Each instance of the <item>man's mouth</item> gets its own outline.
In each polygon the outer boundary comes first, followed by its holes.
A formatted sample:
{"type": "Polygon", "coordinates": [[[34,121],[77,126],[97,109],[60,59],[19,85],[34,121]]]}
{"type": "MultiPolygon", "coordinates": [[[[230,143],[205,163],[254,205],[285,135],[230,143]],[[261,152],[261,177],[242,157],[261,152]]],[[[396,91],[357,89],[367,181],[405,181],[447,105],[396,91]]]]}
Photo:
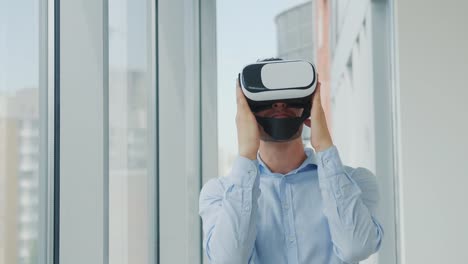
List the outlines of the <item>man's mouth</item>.
{"type": "Polygon", "coordinates": [[[276,113],[272,115],[271,118],[279,118],[277,119],[282,118],[288,118],[292,117],[292,116],[285,113],[276,113]]]}

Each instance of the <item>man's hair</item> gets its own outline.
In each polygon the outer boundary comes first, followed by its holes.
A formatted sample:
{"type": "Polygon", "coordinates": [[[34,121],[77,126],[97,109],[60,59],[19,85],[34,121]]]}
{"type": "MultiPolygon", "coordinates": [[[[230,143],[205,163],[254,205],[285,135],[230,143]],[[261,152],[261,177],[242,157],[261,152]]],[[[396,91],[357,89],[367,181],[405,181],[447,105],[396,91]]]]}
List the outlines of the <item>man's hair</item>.
{"type": "Polygon", "coordinates": [[[272,57],[271,58],[261,59],[257,59],[257,62],[261,62],[274,61],[279,61],[283,60],[282,58],[272,57]]]}

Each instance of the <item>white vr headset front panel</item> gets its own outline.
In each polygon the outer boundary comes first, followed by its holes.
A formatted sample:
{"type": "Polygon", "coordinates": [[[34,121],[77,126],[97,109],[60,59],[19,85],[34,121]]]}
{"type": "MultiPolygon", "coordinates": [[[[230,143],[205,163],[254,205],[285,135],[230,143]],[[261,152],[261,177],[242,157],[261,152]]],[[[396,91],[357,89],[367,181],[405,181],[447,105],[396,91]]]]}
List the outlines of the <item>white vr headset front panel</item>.
{"type": "Polygon", "coordinates": [[[307,87],[313,82],[314,78],[314,71],[312,67],[309,63],[302,61],[293,61],[295,62],[279,63],[273,63],[265,64],[261,69],[261,78],[263,83],[265,87],[271,90],[288,88],[303,87],[307,87]]]}
{"type": "MultiPolygon", "coordinates": [[[[315,69],[313,65],[305,61],[277,61],[268,63],[262,62],[264,65],[261,70],[261,77],[263,85],[269,90],[258,92],[250,92],[244,85],[243,81],[240,82],[243,91],[246,97],[254,101],[263,101],[287,99],[302,98],[310,95],[315,91],[317,79],[315,69]],[[297,87],[306,87],[311,86],[307,89],[294,89],[297,87]]],[[[242,72],[241,74],[241,80],[243,80],[242,72]]]]}

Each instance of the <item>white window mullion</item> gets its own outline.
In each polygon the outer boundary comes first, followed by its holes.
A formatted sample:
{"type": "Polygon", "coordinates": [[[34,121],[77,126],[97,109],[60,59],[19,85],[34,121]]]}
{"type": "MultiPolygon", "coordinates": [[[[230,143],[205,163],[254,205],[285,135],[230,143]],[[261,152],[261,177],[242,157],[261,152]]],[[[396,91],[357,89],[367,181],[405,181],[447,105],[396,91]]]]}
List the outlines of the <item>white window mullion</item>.
{"type": "MultiPolygon", "coordinates": [[[[200,38],[201,52],[200,56],[201,64],[201,114],[202,118],[201,129],[201,152],[202,166],[201,171],[202,185],[210,179],[218,175],[218,135],[217,120],[218,116],[217,111],[217,65],[216,24],[216,0],[204,0],[200,1],[200,38]]],[[[199,248],[202,251],[203,263],[209,263],[207,258],[203,251],[202,245],[200,244],[199,248]]],[[[202,242],[202,237],[200,233],[200,243],[202,242]]]]}
{"type": "Polygon", "coordinates": [[[198,213],[198,196],[200,188],[201,178],[200,133],[201,129],[200,92],[200,70],[198,1],[170,0],[160,0],[158,4],[158,105],[159,155],[159,220],[160,252],[159,259],[160,263],[201,263],[200,219],[198,213]]]}
{"type": "Polygon", "coordinates": [[[39,188],[40,192],[39,199],[39,223],[39,240],[38,255],[39,259],[37,260],[39,264],[45,264],[52,263],[53,259],[54,233],[54,158],[54,116],[55,112],[54,101],[54,6],[54,0],[41,0],[39,3],[39,99],[40,133],[41,137],[40,148],[40,161],[39,188]]]}
{"type": "Polygon", "coordinates": [[[107,263],[108,237],[108,161],[108,108],[107,104],[108,84],[108,60],[107,55],[108,45],[107,0],[66,0],[60,2],[60,254],[60,263],[73,264],[98,264],[107,263]]]}

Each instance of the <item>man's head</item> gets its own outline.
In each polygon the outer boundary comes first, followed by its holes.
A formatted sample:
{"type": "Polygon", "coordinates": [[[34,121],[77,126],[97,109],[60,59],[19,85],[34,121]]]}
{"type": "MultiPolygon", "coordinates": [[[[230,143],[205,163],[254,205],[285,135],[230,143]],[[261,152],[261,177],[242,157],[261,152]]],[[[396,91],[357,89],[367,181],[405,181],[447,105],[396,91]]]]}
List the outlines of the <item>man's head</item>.
{"type": "Polygon", "coordinates": [[[271,142],[286,142],[296,139],[301,136],[303,127],[303,121],[310,115],[311,92],[315,87],[315,70],[312,64],[302,61],[284,61],[286,63],[263,63],[261,62],[283,61],[279,58],[271,58],[260,60],[250,66],[246,66],[242,72],[246,79],[244,79],[247,90],[244,90],[244,94],[250,92],[251,97],[247,96],[250,107],[256,118],[259,125],[261,140],[271,142]],[[258,87],[266,87],[261,91],[269,94],[274,94],[280,92],[286,97],[279,95],[271,97],[273,99],[255,99],[258,94],[258,89],[263,89],[258,87]],[[268,71],[273,67],[278,69],[273,76],[268,77],[268,71]],[[299,92],[301,96],[296,96],[299,92]]]}

